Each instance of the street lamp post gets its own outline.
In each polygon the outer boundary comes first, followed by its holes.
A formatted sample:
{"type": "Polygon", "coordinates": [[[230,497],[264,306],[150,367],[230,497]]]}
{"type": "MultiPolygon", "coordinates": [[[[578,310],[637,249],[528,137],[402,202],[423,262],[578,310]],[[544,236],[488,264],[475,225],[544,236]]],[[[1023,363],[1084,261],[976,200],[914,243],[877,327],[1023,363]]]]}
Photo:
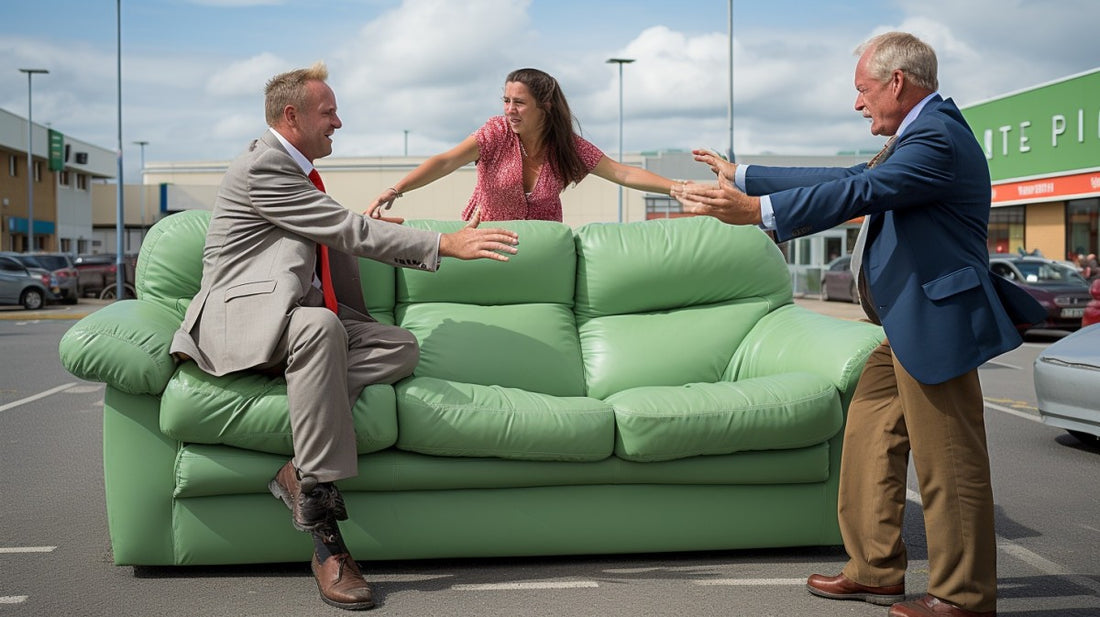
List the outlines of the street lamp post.
{"type": "Polygon", "coordinates": [[[407,129],[405,130],[404,131],[404,156],[407,157],[408,155],[408,138],[409,130],[407,129]]]}
{"type": "MultiPolygon", "coordinates": [[[[622,163],[623,157],[623,80],[622,73],[624,64],[634,63],[635,59],[617,58],[607,59],[607,63],[613,63],[618,65],[619,89],[619,149],[618,158],[620,163],[622,163]]],[[[618,222],[623,222],[623,187],[619,184],[618,191],[618,222]]]]}
{"type": "Polygon", "coordinates": [[[141,191],[140,196],[141,218],[141,239],[143,242],[146,229],[146,221],[145,217],[146,203],[146,188],[144,182],[145,154],[145,147],[150,142],[143,140],[133,141],[133,143],[140,146],[141,191]]]}
{"type": "Polygon", "coordinates": [[[27,74],[28,84],[28,112],[27,119],[28,123],[27,140],[28,212],[27,219],[28,223],[29,251],[35,250],[34,219],[33,209],[34,205],[33,196],[33,147],[32,143],[33,131],[32,108],[32,78],[34,74],[48,74],[49,70],[41,69],[20,68],[19,71],[27,74]]]}

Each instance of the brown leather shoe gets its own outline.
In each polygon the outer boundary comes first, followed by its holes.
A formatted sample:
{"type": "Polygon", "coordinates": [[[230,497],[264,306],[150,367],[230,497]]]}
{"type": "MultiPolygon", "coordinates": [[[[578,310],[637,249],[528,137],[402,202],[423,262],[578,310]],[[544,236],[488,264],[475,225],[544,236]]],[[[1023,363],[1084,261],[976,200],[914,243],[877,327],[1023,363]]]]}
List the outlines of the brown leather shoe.
{"type": "Polygon", "coordinates": [[[374,607],[371,590],[361,573],[354,559],[347,552],[328,557],[323,564],[319,563],[315,552],[311,564],[312,568],[322,600],[332,606],[348,610],[366,610],[374,607]]]}
{"type": "Polygon", "coordinates": [[[811,594],[831,599],[846,600],[857,600],[884,606],[903,601],[905,596],[904,584],[879,587],[865,586],[851,580],[842,574],[832,577],[815,574],[810,576],[807,582],[807,589],[811,594]]]}
{"type": "Polygon", "coordinates": [[[982,612],[967,610],[929,595],[925,596],[917,600],[908,601],[895,604],[889,610],[890,617],[990,617],[996,617],[996,611],[982,612]]]}
{"type": "Polygon", "coordinates": [[[297,471],[291,462],[287,462],[269,483],[269,491],[277,498],[282,500],[292,512],[292,521],[295,528],[301,531],[313,531],[326,522],[330,513],[337,520],[344,520],[348,518],[343,499],[337,488],[330,483],[317,483],[310,478],[304,487],[297,471]]]}

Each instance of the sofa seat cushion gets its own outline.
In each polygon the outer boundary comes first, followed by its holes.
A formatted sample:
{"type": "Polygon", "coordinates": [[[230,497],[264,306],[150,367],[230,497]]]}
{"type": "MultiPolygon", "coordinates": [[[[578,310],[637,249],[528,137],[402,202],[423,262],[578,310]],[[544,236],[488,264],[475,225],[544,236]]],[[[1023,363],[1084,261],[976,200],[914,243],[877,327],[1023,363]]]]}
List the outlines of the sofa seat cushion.
{"type": "Polygon", "coordinates": [[[614,412],[609,404],[587,397],[561,397],[513,388],[466,383],[429,377],[411,377],[396,385],[399,432],[397,447],[404,450],[438,456],[493,457],[522,460],[595,461],[611,456],[614,439],[614,412]]]}
{"type": "MultiPolygon", "coordinates": [[[[161,399],[160,428],[168,436],[186,443],[222,444],[245,449],[289,456],[293,454],[285,379],[252,372],[239,372],[217,377],[206,374],[192,362],[182,364],[165,389],[161,399]]],[[[394,445],[397,438],[396,404],[392,386],[380,384],[364,388],[352,410],[359,454],[377,451],[394,445]]]]}
{"type": "MultiPolygon", "coordinates": [[[[632,462],[613,457],[591,462],[525,461],[491,458],[426,456],[393,448],[359,457],[359,474],[337,482],[343,492],[385,492],[528,488],[558,486],[643,484],[654,485],[776,485],[822,483],[829,479],[830,444],[826,442],[801,449],[744,452],[727,455],[697,457],[652,463],[632,462]]],[[[268,494],[267,483],[287,460],[281,456],[223,446],[188,444],[179,449],[175,462],[175,498],[205,497],[223,495],[268,494]]]]}
{"type": "Polygon", "coordinates": [[[839,392],[826,378],[810,373],[794,372],[750,379],[736,382],[696,383],[680,386],[646,386],[623,391],[605,399],[614,407],[617,428],[615,454],[622,459],[641,462],[660,461],[703,455],[728,454],[741,451],[802,448],[828,440],[839,432],[843,424],[843,415],[839,392]]]}

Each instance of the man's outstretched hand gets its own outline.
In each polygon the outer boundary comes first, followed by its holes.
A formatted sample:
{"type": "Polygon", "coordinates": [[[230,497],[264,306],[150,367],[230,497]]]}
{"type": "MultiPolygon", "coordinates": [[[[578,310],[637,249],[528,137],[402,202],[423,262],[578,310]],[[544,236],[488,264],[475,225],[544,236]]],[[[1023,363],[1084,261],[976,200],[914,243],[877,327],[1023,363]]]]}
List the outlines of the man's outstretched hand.
{"type": "Polygon", "coordinates": [[[482,229],[478,227],[480,220],[480,213],[476,211],[470,221],[460,230],[456,232],[442,234],[439,247],[440,256],[445,256],[468,260],[483,258],[508,261],[508,254],[517,254],[518,235],[513,231],[497,228],[482,229]]]}

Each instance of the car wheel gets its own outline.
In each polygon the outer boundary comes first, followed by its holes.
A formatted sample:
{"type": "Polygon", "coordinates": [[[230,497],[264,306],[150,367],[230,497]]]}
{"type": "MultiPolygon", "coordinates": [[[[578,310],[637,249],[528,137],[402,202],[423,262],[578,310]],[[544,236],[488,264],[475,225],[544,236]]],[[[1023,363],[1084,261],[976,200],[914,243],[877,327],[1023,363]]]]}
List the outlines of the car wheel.
{"type": "MultiPolygon", "coordinates": [[[[101,291],[99,295],[99,299],[110,300],[115,299],[117,294],[116,285],[112,284],[101,291]]],[[[136,298],[135,292],[132,286],[128,285],[124,285],[124,298],[130,298],[128,299],[136,298]]]]}
{"type": "Polygon", "coordinates": [[[42,308],[44,304],[44,294],[38,289],[31,288],[25,290],[20,298],[20,302],[23,307],[28,310],[37,310],[42,308]]]}
{"type": "Polygon", "coordinates": [[[825,279],[822,279],[820,288],[821,290],[821,299],[824,301],[829,301],[833,299],[829,295],[825,279]]]}
{"type": "Polygon", "coordinates": [[[1066,431],[1085,445],[1094,446],[1100,445],[1100,436],[1095,435],[1081,431],[1071,430],[1066,431]]]}

